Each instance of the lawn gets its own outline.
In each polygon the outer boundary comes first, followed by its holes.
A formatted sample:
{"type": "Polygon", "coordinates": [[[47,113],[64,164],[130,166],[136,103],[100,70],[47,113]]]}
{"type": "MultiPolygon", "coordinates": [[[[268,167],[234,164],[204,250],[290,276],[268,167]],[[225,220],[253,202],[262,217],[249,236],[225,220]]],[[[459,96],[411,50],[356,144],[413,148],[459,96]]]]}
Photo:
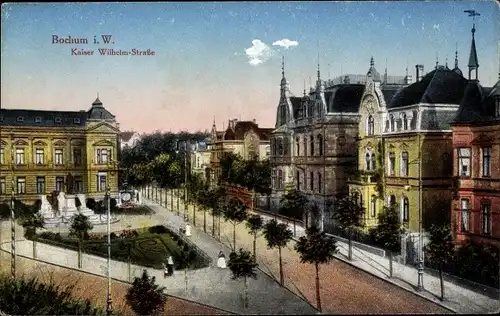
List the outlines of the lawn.
{"type": "MultiPolygon", "coordinates": [[[[154,226],[141,229],[111,233],[111,256],[113,260],[128,262],[129,256],[131,263],[143,266],[157,269],[161,269],[168,255],[173,256],[174,264],[176,269],[182,269],[188,264],[189,269],[196,269],[206,267],[210,264],[208,257],[202,255],[201,251],[191,244],[187,243],[175,233],[163,226],[154,226]]],[[[76,250],[78,249],[78,240],[67,235],[46,232],[38,235],[38,241],[60,247],[76,250]]],[[[84,241],[83,252],[96,255],[103,257],[107,257],[107,234],[91,234],[88,239],[84,241]]]]}

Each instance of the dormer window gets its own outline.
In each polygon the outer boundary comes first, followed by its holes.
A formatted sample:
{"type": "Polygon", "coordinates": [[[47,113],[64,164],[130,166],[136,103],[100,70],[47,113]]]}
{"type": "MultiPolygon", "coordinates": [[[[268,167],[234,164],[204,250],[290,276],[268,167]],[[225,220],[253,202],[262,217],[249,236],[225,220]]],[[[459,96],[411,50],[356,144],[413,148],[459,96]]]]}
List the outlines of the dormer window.
{"type": "Polygon", "coordinates": [[[35,123],[41,123],[42,122],[42,118],[38,116],[39,117],[35,117],[35,123]]]}
{"type": "Polygon", "coordinates": [[[402,121],[402,126],[404,131],[408,130],[408,122],[406,113],[402,113],[401,117],[402,121]]]}
{"type": "Polygon", "coordinates": [[[394,117],[391,113],[390,118],[390,131],[393,132],[395,131],[395,122],[394,117]]]}
{"type": "Polygon", "coordinates": [[[80,119],[78,118],[74,118],[73,120],[74,124],[80,124],[80,119]]]}
{"type": "Polygon", "coordinates": [[[55,123],[61,123],[62,120],[61,117],[56,117],[55,119],[55,123]]]}
{"type": "Polygon", "coordinates": [[[17,117],[17,122],[24,122],[24,117],[20,116],[17,117]]]}

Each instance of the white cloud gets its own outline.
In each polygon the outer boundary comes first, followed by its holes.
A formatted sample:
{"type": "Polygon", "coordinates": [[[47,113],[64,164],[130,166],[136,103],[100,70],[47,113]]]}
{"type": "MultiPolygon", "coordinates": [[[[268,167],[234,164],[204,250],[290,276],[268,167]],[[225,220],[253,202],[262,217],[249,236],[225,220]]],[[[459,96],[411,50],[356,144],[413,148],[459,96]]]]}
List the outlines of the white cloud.
{"type": "Polygon", "coordinates": [[[293,47],[298,45],[298,43],[297,41],[293,41],[285,38],[285,39],[278,40],[272,43],[273,46],[278,46],[285,47],[285,49],[288,49],[289,47],[293,47]]]}
{"type": "Polygon", "coordinates": [[[249,59],[249,63],[252,65],[258,65],[268,60],[273,54],[273,50],[267,45],[260,40],[256,39],[252,41],[252,47],[245,49],[246,54],[249,59]]]}
{"type": "Polygon", "coordinates": [[[439,26],[439,24],[435,24],[434,26],[433,24],[433,28],[438,30],[439,31],[440,24],[439,26]]]}

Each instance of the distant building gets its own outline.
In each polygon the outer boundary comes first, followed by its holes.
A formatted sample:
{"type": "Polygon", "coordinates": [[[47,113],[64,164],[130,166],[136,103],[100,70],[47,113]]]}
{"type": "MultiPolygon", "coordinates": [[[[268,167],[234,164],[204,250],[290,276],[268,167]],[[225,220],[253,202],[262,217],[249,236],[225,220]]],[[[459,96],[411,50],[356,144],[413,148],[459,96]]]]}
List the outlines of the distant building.
{"type": "Polygon", "coordinates": [[[210,150],[208,146],[208,140],[206,141],[198,142],[192,145],[190,156],[191,161],[190,164],[191,170],[191,174],[196,174],[200,175],[202,179],[206,181],[210,181],[210,162],[211,154],[210,150]]]}
{"type": "Polygon", "coordinates": [[[210,142],[208,145],[211,153],[210,162],[211,183],[218,183],[221,173],[220,162],[223,157],[229,153],[239,154],[244,160],[249,160],[255,157],[261,160],[268,159],[270,154],[269,136],[273,129],[269,128],[260,128],[255,120],[251,121],[239,121],[235,119],[230,120],[227,128],[223,131],[217,131],[216,126],[214,121],[212,128],[210,142]]]}
{"type": "Polygon", "coordinates": [[[138,133],[134,131],[125,131],[120,133],[120,147],[121,149],[134,147],[139,141],[141,137],[140,137],[139,133],[138,133]]]}
{"type": "Polygon", "coordinates": [[[109,184],[111,192],[116,193],[118,189],[118,174],[114,171],[117,167],[117,161],[116,157],[120,131],[114,115],[105,109],[98,97],[89,110],[73,111],[54,111],[11,109],[0,109],[0,140],[1,144],[0,153],[0,200],[6,200],[10,198],[13,189],[16,198],[25,202],[33,202],[38,199],[40,195],[47,195],[54,191],[65,191],[66,177],[70,172],[74,180],[74,191],[87,194],[88,197],[102,198],[109,184]]]}
{"type": "Polygon", "coordinates": [[[468,237],[474,241],[500,247],[500,81],[497,82],[493,88],[482,88],[477,80],[471,80],[468,85],[457,115],[452,125],[453,131],[453,172],[457,179],[456,194],[451,210],[452,226],[456,242],[463,243],[468,237]]]}

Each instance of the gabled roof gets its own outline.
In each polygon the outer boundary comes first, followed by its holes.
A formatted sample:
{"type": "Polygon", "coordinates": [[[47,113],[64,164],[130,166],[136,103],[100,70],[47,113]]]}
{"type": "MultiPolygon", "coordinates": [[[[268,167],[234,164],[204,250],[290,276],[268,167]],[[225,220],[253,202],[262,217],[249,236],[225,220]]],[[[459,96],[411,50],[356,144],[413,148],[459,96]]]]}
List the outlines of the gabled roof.
{"type": "Polygon", "coordinates": [[[459,104],[462,99],[463,93],[467,84],[467,80],[462,76],[451,70],[444,68],[438,68],[424,76],[422,80],[410,85],[396,93],[387,108],[394,108],[422,103],[437,104],[459,104]]]}
{"type": "Polygon", "coordinates": [[[136,132],[132,131],[125,131],[120,133],[120,138],[122,142],[128,142],[136,132]]]}
{"type": "Polygon", "coordinates": [[[500,121],[500,117],[496,117],[495,114],[496,99],[500,98],[500,82],[498,82],[491,88],[486,88],[482,87],[477,80],[470,80],[467,86],[457,114],[454,119],[454,123],[468,123],[492,121],[500,121]]]}

